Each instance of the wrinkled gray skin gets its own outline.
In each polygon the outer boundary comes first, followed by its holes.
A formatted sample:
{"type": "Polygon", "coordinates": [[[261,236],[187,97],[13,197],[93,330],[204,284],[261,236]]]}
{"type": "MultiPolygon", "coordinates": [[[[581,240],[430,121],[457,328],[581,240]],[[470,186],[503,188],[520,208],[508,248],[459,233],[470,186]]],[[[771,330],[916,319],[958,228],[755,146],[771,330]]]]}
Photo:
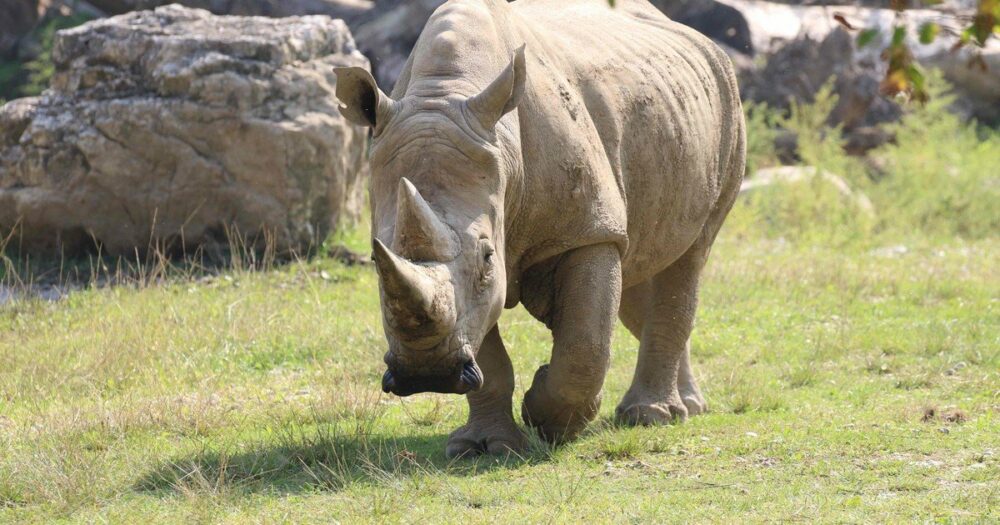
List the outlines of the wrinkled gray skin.
{"type": "Polygon", "coordinates": [[[401,395],[430,391],[468,394],[469,422],[450,435],[448,456],[523,450],[525,438],[512,417],[513,370],[496,325],[502,310],[520,304],[552,330],[554,343],[550,364],[539,368],[521,406],[524,421],[552,443],[574,438],[598,412],[616,315],[641,342],[634,381],[617,408],[617,419],[630,424],[659,424],[705,411],[706,405],[691,371],[688,344],[696,308],[698,280],[713,241],[739,190],[745,163],[744,123],[735,78],[728,57],[705,37],[669,20],[644,0],[618,1],[612,9],[605,0],[452,0],[438,9],[426,26],[391,96],[381,93],[366,70],[355,68],[338,69],[337,94],[350,121],[373,127],[371,200],[373,217],[373,255],[379,273],[385,332],[389,347],[383,389],[401,395]]]}

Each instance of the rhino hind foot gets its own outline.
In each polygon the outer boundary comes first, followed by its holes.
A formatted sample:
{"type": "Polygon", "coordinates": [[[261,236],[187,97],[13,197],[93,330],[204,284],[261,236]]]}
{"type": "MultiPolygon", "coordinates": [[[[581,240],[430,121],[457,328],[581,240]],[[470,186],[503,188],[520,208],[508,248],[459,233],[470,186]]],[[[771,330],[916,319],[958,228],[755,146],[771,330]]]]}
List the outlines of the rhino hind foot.
{"type": "Polygon", "coordinates": [[[675,421],[685,421],[688,415],[687,408],[683,405],[675,406],[662,403],[653,403],[643,404],[639,403],[624,407],[619,406],[616,410],[616,421],[620,424],[631,426],[648,426],[669,424],[675,421]]]}
{"type": "Polygon", "coordinates": [[[680,393],[676,391],[666,399],[657,399],[653,396],[637,395],[631,390],[616,408],[615,420],[620,424],[631,426],[645,426],[669,424],[675,422],[684,422],[690,414],[686,401],[682,400],[680,393]]]}
{"type": "Polygon", "coordinates": [[[461,458],[471,458],[483,455],[492,455],[499,456],[518,455],[524,452],[528,446],[528,440],[525,434],[512,420],[508,423],[498,424],[487,424],[469,423],[455,430],[449,437],[446,447],[446,455],[448,459],[461,458]]]}

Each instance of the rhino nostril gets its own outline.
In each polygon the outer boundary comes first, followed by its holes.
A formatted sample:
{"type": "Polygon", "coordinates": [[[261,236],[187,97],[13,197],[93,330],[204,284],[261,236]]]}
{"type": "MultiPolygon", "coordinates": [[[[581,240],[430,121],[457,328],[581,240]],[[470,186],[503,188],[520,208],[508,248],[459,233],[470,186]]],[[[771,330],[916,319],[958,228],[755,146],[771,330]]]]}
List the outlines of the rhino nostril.
{"type": "Polygon", "coordinates": [[[468,361],[463,367],[461,374],[461,381],[473,390],[479,390],[482,386],[484,381],[482,372],[475,361],[468,361]]]}
{"type": "Polygon", "coordinates": [[[395,378],[390,370],[387,370],[383,376],[382,381],[382,389],[384,393],[389,393],[395,388],[396,384],[395,378]]]}

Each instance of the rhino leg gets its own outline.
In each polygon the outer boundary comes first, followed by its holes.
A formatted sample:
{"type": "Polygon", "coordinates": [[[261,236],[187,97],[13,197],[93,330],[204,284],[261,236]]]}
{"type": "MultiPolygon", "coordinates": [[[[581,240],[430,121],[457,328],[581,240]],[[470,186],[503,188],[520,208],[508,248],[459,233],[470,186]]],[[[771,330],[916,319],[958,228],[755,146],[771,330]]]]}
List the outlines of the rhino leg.
{"type": "Polygon", "coordinates": [[[660,424],[702,413],[708,408],[690,368],[689,339],[693,326],[697,302],[698,280],[708,252],[702,245],[695,245],[677,261],[648,281],[623,292],[620,317],[625,325],[640,341],[639,357],[631,386],[616,410],[616,420],[626,424],[660,424]]]}
{"type": "Polygon", "coordinates": [[[685,350],[680,363],[678,379],[678,388],[683,402],[688,411],[688,416],[698,415],[707,412],[708,406],[698,386],[690,364],[690,341],[685,346],[685,350]]]}
{"type": "Polygon", "coordinates": [[[512,365],[499,333],[498,326],[494,326],[484,339],[476,358],[483,372],[484,384],[480,390],[466,394],[469,405],[469,418],[467,423],[453,432],[447,442],[446,455],[451,458],[484,454],[504,454],[523,452],[527,445],[526,436],[516,424],[512,415],[512,398],[514,387],[514,375],[512,365]]]}
{"type": "Polygon", "coordinates": [[[564,256],[555,268],[549,325],[552,330],[554,343],[550,364],[541,367],[536,373],[522,405],[522,416],[527,424],[535,428],[544,439],[558,443],[574,438],[599,412],[603,382],[609,365],[610,342],[621,295],[621,268],[619,250],[609,243],[575,249],[564,256]]]}

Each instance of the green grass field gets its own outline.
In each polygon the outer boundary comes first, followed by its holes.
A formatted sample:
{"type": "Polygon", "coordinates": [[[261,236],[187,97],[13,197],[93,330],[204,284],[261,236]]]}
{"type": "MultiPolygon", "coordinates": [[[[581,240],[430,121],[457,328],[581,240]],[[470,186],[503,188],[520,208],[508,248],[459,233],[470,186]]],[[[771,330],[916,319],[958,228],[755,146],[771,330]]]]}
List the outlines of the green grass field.
{"type": "MultiPolygon", "coordinates": [[[[763,190],[739,202],[713,251],[705,279],[691,356],[711,412],[676,425],[651,428],[617,428],[610,418],[630,379],[639,343],[623,328],[617,329],[601,415],[580,440],[554,450],[536,440],[525,457],[446,461],[443,449],[448,433],[465,421],[466,401],[458,396],[424,395],[401,399],[380,393],[383,348],[375,271],[322,257],[254,271],[234,268],[218,273],[170,272],[167,278],[130,285],[86,287],[58,301],[16,300],[0,307],[0,522],[223,523],[408,522],[427,523],[614,522],[999,522],[1000,512],[1000,235],[996,213],[1000,138],[942,117],[934,107],[911,115],[900,130],[898,144],[878,152],[879,173],[824,146],[820,136],[803,160],[841,173],[873,199],[877,215],[865,218],[835,194],[813,184],[763,190]]],[[[518,373],[517,405],[536,367],[546,362],[551,342],[547,330],[519,308],[505,313],[500,326],[518,373]]],[[[363,226],[337,240],[364,247],[363,226]]],[[[767,151],[754,151],[759,163],[766,163],[767,151]]]]}

